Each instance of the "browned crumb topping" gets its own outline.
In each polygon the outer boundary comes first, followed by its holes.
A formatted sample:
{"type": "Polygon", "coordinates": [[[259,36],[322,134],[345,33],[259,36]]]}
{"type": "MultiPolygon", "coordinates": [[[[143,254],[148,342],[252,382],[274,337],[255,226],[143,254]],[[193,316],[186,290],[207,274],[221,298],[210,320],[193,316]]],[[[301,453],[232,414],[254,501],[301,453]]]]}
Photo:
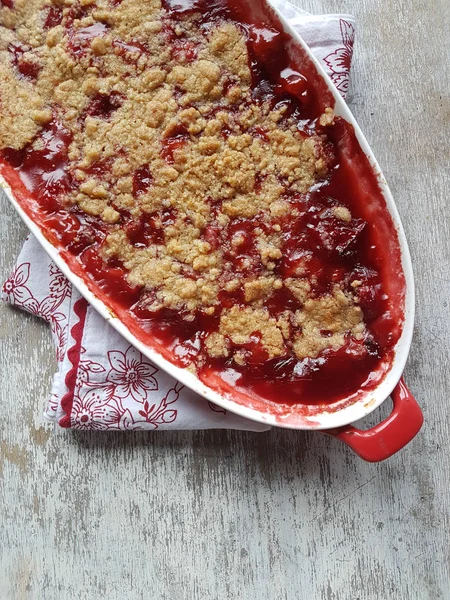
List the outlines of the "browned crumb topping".
{"type": "Polygon", "coordinates": [[[219,332],[214,335],[213,349],[219,344],[226,348],[228,338],[235,346],[244,346],[251,341],[252,336],[256,333],[260,332],[262,346],[270,358],[285,355],[286,349],[281,329],[276,319],[270,317],[266,310],[262,309],[248,307],[244,308],[236,306],[228,310],[222,312],[220,323],[219,332]]]}
{"type": "Polygon", "coordinates": [[[18,81],[10,66],[0,63],[1,100],[0,139],[0,146],[13,148],[19,150],[35,137],[42,125],[52,119],[51,112],[45,110],[45,102],[33,89],[32,85],[27,86],[18,81]]]}
{"type": "Polygon", "coordinates": [[[302,310],[296,312],[295,319],[302,329],[300,333],[296,334],[293,345],[295,353],[298,358],[315,357],[324,349],[329,347],[336,349],[344,345],[346,333],[350,333],[357,339],[362,339],[365,329],[361,307],[355,305],[353,298],[343,293],[341,289],[337,288],[332,293],[317,299],[307,299],[304,303],[302,310]]]}
{"type": "MultiPolygon", "coordinates": [[[[269,360],[293,351],[298,359],[317,356],[324,348],[341,348],[348,333],[360,339],[364,331],[363,315],[353,298],[336,284],[333,292],[316,298],[309,281],[301,269],[286,279],[274,273],[283,253],[282,220],[290,215],[289,195],[304,194],[328,172],[322,137],[301,132],[282,106],[271,108],[267,102],[253,100],[246,38],[235,23],[223,21],[203,32],[194,14],[169,27],[159,0],[124,0],[112,9],[108,0],[15,0],[14,9],[0,7],[0,147],[22,148],[28,144],[39,145],[38,131],[56,117],[73,137],[68,151],[74,184],[66,202],[111,226],[102,248],[103,259],[120,261],[128,272],[128,282],[144,289],[143,306],[152,313],[165,309],[181,311],[188,321],[200,310],[218,316],[218,330],[210,334],[204,345],[210,357],[232,357],[238,365],[246,361],[244,347],[257,337],[269,360]],[[265,302],[282,289],[291,293],[303,308],[271,317],[265,302]],[[238,294],[235,306],[221,310],[219,297],[222,291],[238,294]],[[139,223],[152,219],[152,231],[137,241],[130,232],[139,229],[139,223]],[[44,26],[50,10],[61,10],[62,24],[44,26]],[[34,76],[17,76],[28,69],[34,76]],[[20,48],[20,53],[10,52],[13,44],[20,48]],[[250,241],[254,250],[243,252],[250,241]]],[[[337,219],[349,223],[353,217],[345,206],[336,206],[331,210],[337,219]]],[[[334,113],[328,108],[319,121],[324,126],[333,122],[334,113]]]]}

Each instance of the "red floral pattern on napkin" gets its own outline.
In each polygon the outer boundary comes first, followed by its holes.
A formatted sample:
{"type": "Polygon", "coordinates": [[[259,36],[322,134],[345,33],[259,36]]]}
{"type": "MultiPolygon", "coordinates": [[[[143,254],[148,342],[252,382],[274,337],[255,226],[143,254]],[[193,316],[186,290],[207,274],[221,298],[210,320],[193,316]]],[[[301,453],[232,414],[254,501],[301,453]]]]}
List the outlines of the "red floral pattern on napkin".
{"type": "Polygon", "coordinates": [[[31,262],[24,262],[17,265],[8,279],[4,282],[2,290],[2,298],[6,301],[31,313],[49,322],[56,342],[56,354],[58,362],[63,361],[67,340],[68,317],[64,310],[60,310],[65,300],[71,297],[72,287],[67,279],[54,263],[50,262],[49,269],[48,294],[38,299],[27,286],[30,276],[31,262]]]}
{"type": "Polygon", "coordinates": [[[342,95],[347,95],[349,84],[351,62],[352,60],[355,35],[355,29],[353,24],[344,19],[340,19],[340,29],[342,37],[343,46],[339,47],[333,52],[329,54],[323,59],[330,72],[330,76],[333,82],[342,95]]]}
{"type": "Polygon", "coordinates": [[[108,352],[108,360],[111,368],[106,378],[114,387],[114,394],[119,398],[125,398],[131,395],[136,402],[143,402],[147,399],[149,390],[158,390],[158,383],[153,375],[159,370],[149,363],[144,362],[141,354],[134,347],[129,346],[125,353],[118,350],[113,350],[108,352]]]}
{"type": "MultiPolygon", "coordinates": [[[[77,429],[157,429],[163,424],[173,423],[177,417],[177,412],[172,405],[178,400],[183,386],[177,381],[161,399],[153,394],[159,390],[157,376],[159,369],[146,359],[133,346],[129,346],[126,351],[112,350],[107,353],[109,369],[97,362],[81,358],[78,365],[78,378],[72,403],[70,427],[77,429]],[[131,412],[124,402],[127,398],[142,406],[131,412]]],[[[81,354],[85,354],[86,350],[82,347],[81,354]]]]}

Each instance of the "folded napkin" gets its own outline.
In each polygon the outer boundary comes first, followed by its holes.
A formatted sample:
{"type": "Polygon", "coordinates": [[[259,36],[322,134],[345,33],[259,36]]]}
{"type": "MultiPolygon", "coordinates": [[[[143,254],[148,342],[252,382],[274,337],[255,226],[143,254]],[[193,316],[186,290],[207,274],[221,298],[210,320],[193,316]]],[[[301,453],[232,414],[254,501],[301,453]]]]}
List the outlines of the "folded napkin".
{"type": "MultiPolygon", "coordinates": [[[[153,364],[125,340],[86,302],[58,269],[34,237],[30,235],[25,242],[12,273],[3,286],[2,299],[49,322],[56,348],[58,367],[48,405],[44,417],[64,428],[103,430],[132,430],[145,429],[178,430],[220,428],[263,431],[271,427],[236,416],[195,394],[153,364]]],[[[314,16],[300,10],[285,0],[271,0],[302,36],[322,63],[343,96],[347,94],[354,39],[354,21],[351,16],[343,15],[314,16]]]]}

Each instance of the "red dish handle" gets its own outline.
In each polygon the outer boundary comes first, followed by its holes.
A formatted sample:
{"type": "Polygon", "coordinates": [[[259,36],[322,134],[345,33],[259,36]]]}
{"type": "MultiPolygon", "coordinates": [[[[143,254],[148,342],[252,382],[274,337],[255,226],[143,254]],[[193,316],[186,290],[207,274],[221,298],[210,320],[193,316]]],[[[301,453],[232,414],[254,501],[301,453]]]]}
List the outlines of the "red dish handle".
{"type": "Polygon", "coordinates": [[[423,415],[419,406],[404,382],[402,377],[391,395],[393,402],[393,411],[388,418],[371,429],[367,430],[360,430],[350,425],[344,427],[323,431],[344,442],[362,458],[369,462],[377,462],[382,461],[392,456],[412,440],[419,431],[423,423],[423,415]]]}

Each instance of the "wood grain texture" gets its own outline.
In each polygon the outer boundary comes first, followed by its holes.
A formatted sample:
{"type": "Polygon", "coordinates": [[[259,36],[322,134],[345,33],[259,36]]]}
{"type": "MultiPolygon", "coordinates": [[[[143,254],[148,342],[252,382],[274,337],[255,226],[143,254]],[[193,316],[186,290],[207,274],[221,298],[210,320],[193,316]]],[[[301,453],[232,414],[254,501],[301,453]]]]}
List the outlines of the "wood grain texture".
{"type": "MultiPolygon", "coordinates": [[[[448,0],[400,0],[391,3],[374,0],[308,0],[301,5],[312,12],[351,12],[357,15],[359,26],[350,103],[389,180],[410,242],[417,283],[417,322],[412,352],[406,372],[406,380],[423,407],[426,421],[423,431],[404,451],[381,465],[367,465],[339,443],[322,435],[273,430],[264,434],[230,432],[127,434],[52,434],[43,424],[41,416],[54,365],[49,329],[37,320],[1,305],[0,391],[1,395],[0,466],[0,600],[131,600],[138,599],[241,600],[450,600],[449,428],[450,248],[449,218],[450,28],[448,0]]],[[[1,219],[0,276],[4,279],[24,238],[25,230],[3,196],[0,200],[1,219]]]]}

